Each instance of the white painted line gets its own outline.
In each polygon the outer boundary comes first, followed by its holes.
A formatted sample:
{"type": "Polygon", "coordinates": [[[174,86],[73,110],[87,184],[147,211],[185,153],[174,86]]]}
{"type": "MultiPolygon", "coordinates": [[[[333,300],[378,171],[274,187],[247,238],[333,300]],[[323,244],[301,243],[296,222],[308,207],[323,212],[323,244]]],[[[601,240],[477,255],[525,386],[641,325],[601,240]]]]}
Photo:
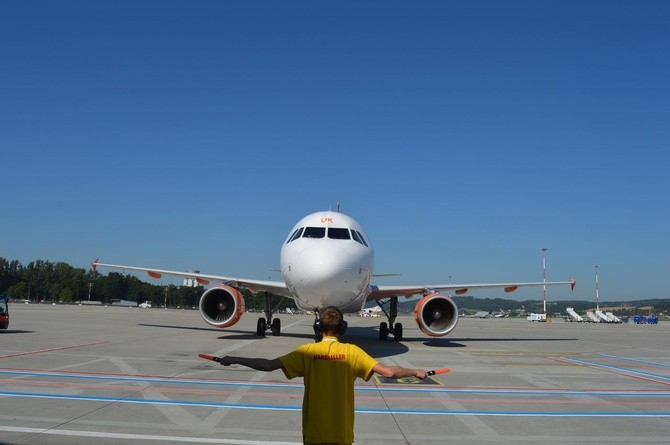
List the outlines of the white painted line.
{"type": "Polygon", "coordinates": [[[111,433],[91,431],[61,430],[36,428],[0,426],[0,431],[18,433],[43,434],[61,436],[89,437],[96,438],[131,440],[152,440],[164,442],[177,442],[217,444],[240,445],[300,445],[302,442],[288,442],[230,439],[221,439],[209,438],[151,435],[111,433]]]}

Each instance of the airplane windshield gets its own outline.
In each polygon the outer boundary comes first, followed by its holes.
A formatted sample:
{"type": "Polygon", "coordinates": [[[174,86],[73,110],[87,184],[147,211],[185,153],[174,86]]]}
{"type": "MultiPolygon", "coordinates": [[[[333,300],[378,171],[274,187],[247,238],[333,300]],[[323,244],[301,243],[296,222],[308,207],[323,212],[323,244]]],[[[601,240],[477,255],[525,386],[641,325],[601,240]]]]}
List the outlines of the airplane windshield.
{"type": "Polygon", "coordinates": [[[368,247],[368,245],[362,234],[356,230],[345,228],[335,228],[331,227],[327,229],[327,233],[325,227],[302,227],[294,231],[289,238],[286,243],[290,243],[300,238],[305,238],[320,239],[326,237],[326,232],[329,239],[340,240],[354,240],[360,244],[368,247]]]}
{"type": "Polygon", "coordinates": [[[294,232],[287,242],[287,244],[301,237],[302,233],[304,228],[299,228],[294,232]]]}
{"type": "Polygon", "coordinates": [[[303,236],[305,238],[323,238],[325,235],[326,230],[325,227],[306,227],[304,231],[303,236]]]}
{"type": "Polygon", "coordinates": [[[332,228],[332,227],[328,229],[328,238],[333,239],[340,239],[344,240],[351,239],[349,232],[349,229],[345,228],[332,228]]]}
{"type": "Polygon", "coordinates": [[[368,247],[368,245],[362,235],[357,231],[352,229],[352,235],[355,241],[359,242],[359,243],[368,247]]]}

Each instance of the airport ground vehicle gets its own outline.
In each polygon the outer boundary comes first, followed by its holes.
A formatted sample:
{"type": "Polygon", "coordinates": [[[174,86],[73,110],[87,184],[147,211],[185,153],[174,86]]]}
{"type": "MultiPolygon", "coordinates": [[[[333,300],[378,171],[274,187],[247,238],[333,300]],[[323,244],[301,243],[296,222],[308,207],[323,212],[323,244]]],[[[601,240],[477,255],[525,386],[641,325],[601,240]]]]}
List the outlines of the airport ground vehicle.
{"type": "Polygon", "coordinates": [[[9,320],[8,301],[8,297],[0,294],[0,329],[7,329],[9,325],[9,320]]]}

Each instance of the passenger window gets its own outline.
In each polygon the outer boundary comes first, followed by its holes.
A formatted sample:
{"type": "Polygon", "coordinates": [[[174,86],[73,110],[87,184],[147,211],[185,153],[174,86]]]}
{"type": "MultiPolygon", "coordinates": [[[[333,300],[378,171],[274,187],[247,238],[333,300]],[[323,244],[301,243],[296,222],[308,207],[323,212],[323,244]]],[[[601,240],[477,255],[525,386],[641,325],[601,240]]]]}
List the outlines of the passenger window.
{"type": "Polygon", "coordinates": [[[287,244],[299,238],[300,238],[301,235],[304,228],[298,228],[289,239],[287,242],[287,244]]]}
{"type": "Polygon", "coordinates": [[[352,230],[353,236],[354,234],[354,239],[367,247],[369,247],[366,241],[362,235],[362,234],[355,230],[352,230]]]}
{"type": "Polygon", "coordinates": [[[341,240],[351,239],[348,228],[332,228],[332,227],[328,229],[328,238],[333,239],[343,239],[341,240]]]}
{"type": "Polygon", "coordinates": [[[323,238],[325,235],[326,230],[325,227],[306,227],[304,231],[303,236],[305,238],[323,238]]]}

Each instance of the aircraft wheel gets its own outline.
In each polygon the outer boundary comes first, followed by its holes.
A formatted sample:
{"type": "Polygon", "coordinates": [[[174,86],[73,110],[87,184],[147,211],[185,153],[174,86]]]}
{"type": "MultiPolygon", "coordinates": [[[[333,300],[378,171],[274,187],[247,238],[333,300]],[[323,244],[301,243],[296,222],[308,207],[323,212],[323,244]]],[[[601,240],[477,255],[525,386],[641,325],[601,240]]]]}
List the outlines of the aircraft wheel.
{"type": "Polygon", "coordinates": [[[383,341],[387,340],[389,333],[389,331],[388,326],[386,322],[382,322],[380,323],[379,332],[379,338],[382,342],[383,341]]]}
{"type": "Polygon", "coordinates": [[[403,339],[403,327],[402,323],[397,323],[395,324],[394,333],[394,340],[398,342],[402,341],[403,339]]]}
{"type": "Polygon", "coordinates": [[[281,324],[280,319],[276,318],[272,320],[271,327],[271,331],[273,336],[280,336],[281,326],[281,324]]]}
{"type": "Polygon", "coordinates": [[[266,328],[267,326],[265,318],[261,317],[258,319],[257,326],[257,335],[262,336],[266,335],[265,334],[266,328]]]}

